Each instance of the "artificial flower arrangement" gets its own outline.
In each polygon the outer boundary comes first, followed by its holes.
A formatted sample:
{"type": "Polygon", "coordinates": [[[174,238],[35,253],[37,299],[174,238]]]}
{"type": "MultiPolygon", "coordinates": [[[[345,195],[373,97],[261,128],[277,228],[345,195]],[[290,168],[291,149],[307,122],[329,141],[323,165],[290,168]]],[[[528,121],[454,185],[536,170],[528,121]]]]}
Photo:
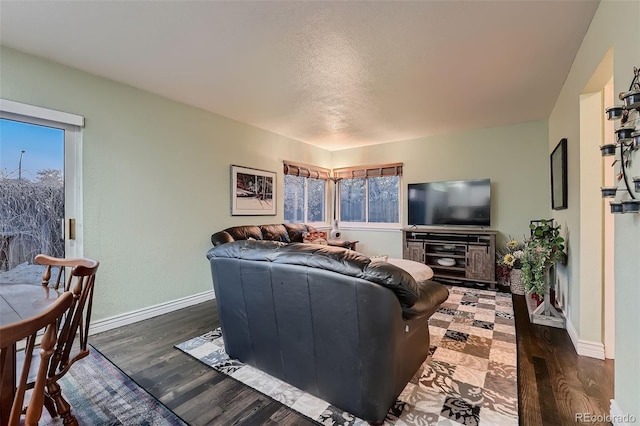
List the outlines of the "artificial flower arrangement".
{"type": "Polygon", "coordinates": [[[506,282],[509,280],[510,273],[512,269],[521,269],[522,265],[522,258],[524,255],[524,242],[519,241],[510,237],[509,238],[503,249],[498,251],[497,256],[497,273],[499,278],[506,282]]]}
{"type": "Polygon", "coordinates": [[[525,289],[528,293],[533,293],[540,296],[544,295],[547,282],[547,276],[550,266],[557,262],[564,262],[566,258],[565,252],[564,239],[560,235],[560,225],[554,226],[553,220],[540,220],[530,225],[531,233],[531,237],[525,242],[524,246],[523,255],[521,259],[522,271],[522,278],[525,289]]]}
{"type": "Polygon", "coordinates": [[[502,253],[500,263],[509,268],[516,269],[520,269],[522,265],[521,261],[523,254],[524,243],[514,239],[510,239],[510,240],[506,242],[504,251],[502,253]]]}

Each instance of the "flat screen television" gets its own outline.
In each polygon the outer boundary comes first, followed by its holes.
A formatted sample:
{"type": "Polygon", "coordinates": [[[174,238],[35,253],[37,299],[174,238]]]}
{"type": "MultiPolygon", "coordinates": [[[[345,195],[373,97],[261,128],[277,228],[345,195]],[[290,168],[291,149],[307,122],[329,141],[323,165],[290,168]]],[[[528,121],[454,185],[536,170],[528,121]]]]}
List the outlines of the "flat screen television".
{"type": "Polygon", "coordinates": [[[466,180],[418,183],[408,184],[408,225],[465,226],[490,227],[491,188],[490,179],[477,179],[475,180],[466,180]]]}

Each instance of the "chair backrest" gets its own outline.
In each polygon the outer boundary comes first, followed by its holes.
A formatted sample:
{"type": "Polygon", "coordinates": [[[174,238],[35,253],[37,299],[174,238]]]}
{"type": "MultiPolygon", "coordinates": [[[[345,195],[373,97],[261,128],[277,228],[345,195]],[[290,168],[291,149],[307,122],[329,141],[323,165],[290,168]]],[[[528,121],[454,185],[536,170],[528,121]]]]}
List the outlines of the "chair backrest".
{"type": "Polygon", "coordinates": [[[5,362],[7,355],[6,351],[15,351],[17,342],[25,340],[25,359],[21,372],[16,372],[17,382],[9,420],[9,426],[18,425],[22,413],[25,393],[26,389],[31,388],[28,384],[30,367],[38,331],[45,328],[40,345],[40,362],[28,407],[25,414],[25,425],[37,425],[42,413],[44,398],[44,391],[47,378],[47,372],[57,338],[56,334],[58,321],[67,312],[73,301],[73,295],[69,292],[65,292],[48,308],[39,315],[14,323],[0,327],[0,374],[3,378],[12,376],[13,371],[6,371],[14,367],[5,362]]]}
{"type": "Polygon", "coordinates": [[[36,263],[47,266],[43,277],[42,286],[50,285],[51,271],[54,266],[59,268],[54,288],[58,288],[63,280],[61,278],[63,268],[71,268],[67,278],[64,282],[64,290],[73,293],[73,301],[58,333],[58,340],[49,371],[49,378],[55,381],[64,374],[75,361],[88,355],[87,340],[90,324],[95,276],[100,263],[96,260],[83,258],[77,259],[60,259],[40,254],[35,257],[36,263]]]}

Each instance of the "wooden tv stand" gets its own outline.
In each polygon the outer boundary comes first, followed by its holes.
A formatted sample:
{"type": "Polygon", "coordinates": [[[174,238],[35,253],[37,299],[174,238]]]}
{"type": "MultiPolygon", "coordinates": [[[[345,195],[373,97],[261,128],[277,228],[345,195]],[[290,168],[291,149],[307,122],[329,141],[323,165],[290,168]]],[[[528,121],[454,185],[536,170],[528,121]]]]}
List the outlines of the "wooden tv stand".
{"type": "Polygon", "coordinates": [[[403,258],[423,263],[431,267],[434,272],[434,280],[454,284],[477,283],[488,284],[492,290],[496,288],[495,268],[496,264],[496,237],[497,231],[454,228],[404,228],[403,233],[403,258]]]}

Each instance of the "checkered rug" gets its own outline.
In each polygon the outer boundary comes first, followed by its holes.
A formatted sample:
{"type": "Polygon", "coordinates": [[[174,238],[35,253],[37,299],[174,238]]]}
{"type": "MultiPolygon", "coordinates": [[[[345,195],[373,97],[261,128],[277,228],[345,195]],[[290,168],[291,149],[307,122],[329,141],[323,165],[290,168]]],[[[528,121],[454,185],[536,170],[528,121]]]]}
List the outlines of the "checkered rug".
{"type": "MultiPolygon", "coordinates": [[[[430,354],[400,395],[385,419],[384,425],[518,425],[516,334],[511,294],[450,286],[450,296],[429,321],[431,338],[430,354]]],[[[221,334],[218,329],[175,346],[207,365],[238,380],[323,425],[367,425],[369,424],[319,399],[247,365],[229,358],[225,352],[221,334]]]]}

